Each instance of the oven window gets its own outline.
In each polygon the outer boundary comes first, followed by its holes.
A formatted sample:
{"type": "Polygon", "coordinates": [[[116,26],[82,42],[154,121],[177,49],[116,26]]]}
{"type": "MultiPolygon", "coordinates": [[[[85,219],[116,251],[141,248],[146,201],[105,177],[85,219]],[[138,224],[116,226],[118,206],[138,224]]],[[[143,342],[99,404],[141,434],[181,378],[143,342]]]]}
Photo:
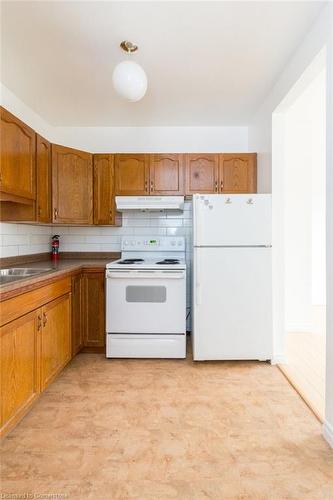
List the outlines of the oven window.
{"type": "Polygon", "coordinates": [[[126,302],[145,303],[161,303],[166,302],[166,286],[126,286],[126,302]]]}

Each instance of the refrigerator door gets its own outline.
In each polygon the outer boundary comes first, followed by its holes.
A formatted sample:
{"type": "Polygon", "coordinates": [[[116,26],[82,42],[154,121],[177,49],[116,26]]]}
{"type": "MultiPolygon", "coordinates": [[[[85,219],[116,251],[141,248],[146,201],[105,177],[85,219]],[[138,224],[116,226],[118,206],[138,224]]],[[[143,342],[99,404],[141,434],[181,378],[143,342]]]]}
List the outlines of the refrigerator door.
{"type": "Polygon", "coordinates": [[[209,195],[201,195],[195,194],[193,201],[193,246],[243,246],[260,245],[267,246],[271,245],[271,194],[209,195]]]}
{"type": "Polygon", "coordinates": [[[194,360],[236,360],[247,359],[266,360],[272,358],[272,291],[271,268],[271,248],[249,248],[245,247],[229,248],[194,248],[193,322],[192,329],[193,355],[194,360]]]}

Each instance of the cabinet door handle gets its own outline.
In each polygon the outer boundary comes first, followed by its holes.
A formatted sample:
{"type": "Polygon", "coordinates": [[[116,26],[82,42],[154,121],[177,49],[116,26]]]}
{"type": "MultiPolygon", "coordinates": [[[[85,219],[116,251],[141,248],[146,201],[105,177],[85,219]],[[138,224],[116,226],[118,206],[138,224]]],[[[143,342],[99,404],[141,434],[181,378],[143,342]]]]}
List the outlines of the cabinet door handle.
{"type": "Polygon", "coordinates": [[[56,220],[58,216],[58,209],[56,208],[54,208],[54,219],[56,220]]]}
{"type": "Polygon", "coordinates": [[[44,328],[47,322],[47,316],[45,312],[43,314],[43,326],[44,328]]]}
{"type": "Polygon", "coordinates": [[[109,216],[112,221],[113,216],[113,212],[111,208],[109,211],[109,216]]]}
{"type": "Polygon", "coordinates": [[[146,179],[145,184],[145,191],[148,192],[148,182],[146,179]]]}
{"type": "Polygon", "coordinates": [[[38,320],[37,327],[37,331],[40,331],[42,327],[42,319],[41,315],[38,315],[37,320],[38,320]]]}
{"type": "Polygon", "coordinates": [[[218,183],[219,182],[215,181],[215,192],[218,192],[218,183]]]}
{"type": "Polygon", "coordinates": [[[41,208],[42,207],[38,206],[38,214],[39,218],[41,214],[41,208]]]}
{"type": "Polygon", "coordinates": [[[150,183],[150,189],[152,193],[154,190],[154,184],[152,180],[150,183]]]}
{"type": "Polygon", "coordinates": [[[220,185],[221,191],[223,191],[224,186],[224,182],[222,179],[220,185]]]}

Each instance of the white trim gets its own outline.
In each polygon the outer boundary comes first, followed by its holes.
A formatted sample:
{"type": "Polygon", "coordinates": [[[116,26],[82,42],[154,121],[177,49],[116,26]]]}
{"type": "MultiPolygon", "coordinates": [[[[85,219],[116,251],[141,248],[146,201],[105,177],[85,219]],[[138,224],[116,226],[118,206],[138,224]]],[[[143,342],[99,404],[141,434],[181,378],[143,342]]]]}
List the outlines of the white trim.
{"type": "Polygon", "coordinates": [[[304,332],[312,333],[313,331],[313,325],[310,323],[302,323],[304,324],[298,323],[289,323],[287,324],[286,325],[286,332],[289,333],[306,333],[304,332]]]}
{"type": "Polygon", "coordinates": [[[273,365],[280,364],[285,364],[287,363],[287,359],[285,355],[283,354],[277,354],[273,356],[270,362],[272,366],[273,365]]]}
{"type": "Polygon", "coordinates": [[[332,449],[333,447],[333,426],[326,420],[325,420],[323,425],[322,432],[323,436],[330,446],[332,449]]]}

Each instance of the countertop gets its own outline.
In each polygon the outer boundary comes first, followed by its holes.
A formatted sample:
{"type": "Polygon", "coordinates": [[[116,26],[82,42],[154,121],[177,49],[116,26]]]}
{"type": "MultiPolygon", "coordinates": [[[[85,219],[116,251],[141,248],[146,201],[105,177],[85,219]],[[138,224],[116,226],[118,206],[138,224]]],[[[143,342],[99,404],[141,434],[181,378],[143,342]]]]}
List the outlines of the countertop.
{"type": "Polygon", "coordinates": [[[22,263],[18,265],[8,266],[9,267],[21,268],[23,267],[52,269],[35,276],[31,276],[9,283],[0,285],[0,301],[6,300],[16,295],[19,295],[26,292],[54,281],[60,278],[86,270],[91,272],[96,271],[96,272],[104,270],[107,263],[114,261],[117,258],[111,258],[91,259],[87,258],[69,259],[64,258],[59,260],[55,265],[50,259],[34,262],[22,263]]]}

